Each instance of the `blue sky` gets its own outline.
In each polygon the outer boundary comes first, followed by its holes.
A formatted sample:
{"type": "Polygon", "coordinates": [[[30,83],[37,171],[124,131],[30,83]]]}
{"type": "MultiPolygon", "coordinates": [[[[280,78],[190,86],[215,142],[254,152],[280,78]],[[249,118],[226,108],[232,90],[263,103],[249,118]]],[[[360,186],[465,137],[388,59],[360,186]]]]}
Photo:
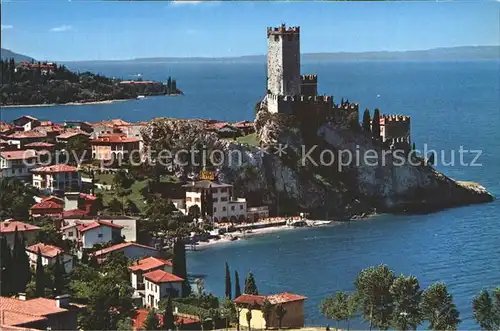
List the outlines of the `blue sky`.
{"type": "Polygon", "coordinates": [[[500,45],[500,1],[477,0],[473,2],[451,1],[369,2],[206,2],[177,2],[117,1],[105,2],[89,0],[2,0],[2,47],[40,59],[59,60],[92,60],[125,59],[144,57],[236,56],[266,53],[266,27],[284,23],[301,26],[301,52],[328,52],[345,51],[410,50],[469,45],[500,45]]]}

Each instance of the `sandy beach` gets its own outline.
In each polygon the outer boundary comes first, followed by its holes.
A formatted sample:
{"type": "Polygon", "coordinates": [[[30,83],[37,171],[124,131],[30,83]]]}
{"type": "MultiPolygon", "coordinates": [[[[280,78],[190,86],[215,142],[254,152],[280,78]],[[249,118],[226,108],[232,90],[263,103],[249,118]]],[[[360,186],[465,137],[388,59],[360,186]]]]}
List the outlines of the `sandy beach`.
{"type": "Polygon", "coordinates": [[[22,105],[2,105],[0,106],[2,109],[7,108],[30,108],[45,107],[66,106],[79,106],[92,105],[105,104],[109,104],[117,102],[121,102],[133,100],[137,100],[135,99],[114,99],[112,100],[97,101],[85,102],[73,102],[61,104],[44,104],[22,105]]]}

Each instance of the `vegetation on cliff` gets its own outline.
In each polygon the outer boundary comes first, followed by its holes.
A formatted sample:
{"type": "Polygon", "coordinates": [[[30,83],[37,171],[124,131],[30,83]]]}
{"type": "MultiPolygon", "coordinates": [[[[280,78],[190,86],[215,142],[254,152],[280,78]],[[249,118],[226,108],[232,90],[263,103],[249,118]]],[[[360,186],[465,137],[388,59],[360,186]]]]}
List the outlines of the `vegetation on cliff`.
{"type": "Polygon", "coordinates": [[[3,84],[0,88],[0,105],[24,105],[47,104],[82,103],[135,98],[139,95],[155,95],[182,94],[177,88],[175,80],[169,78],[167,85],[157,81],[150,84],[132,84],[125,84],[121,79],[110,78],[89,72],[77,73],[70,71],[63,65],[58,65],[54,63],[30,63],[26,62],[18,63],[12,59],[0,61],[0,80],[3,84]]]}

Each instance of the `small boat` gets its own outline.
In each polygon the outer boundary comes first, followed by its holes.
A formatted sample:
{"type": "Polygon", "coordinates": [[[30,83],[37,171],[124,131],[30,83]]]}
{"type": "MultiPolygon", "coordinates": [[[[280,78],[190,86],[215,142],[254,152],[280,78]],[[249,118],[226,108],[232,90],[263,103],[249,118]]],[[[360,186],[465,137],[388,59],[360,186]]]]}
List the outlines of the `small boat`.
{"type": "Polygon", "coordinates": [[[138,94],[137,99],[143,99],[146,97],[143,95],[139,95],[138,94]]]}
{"type": "Polygon", "coordinates": [[[307,220],[305,221],[307,225],[307,226],[314,227],[320,226],[324,226],[328,225],[332,223],[332,221],[324,220],[307,220]]]}

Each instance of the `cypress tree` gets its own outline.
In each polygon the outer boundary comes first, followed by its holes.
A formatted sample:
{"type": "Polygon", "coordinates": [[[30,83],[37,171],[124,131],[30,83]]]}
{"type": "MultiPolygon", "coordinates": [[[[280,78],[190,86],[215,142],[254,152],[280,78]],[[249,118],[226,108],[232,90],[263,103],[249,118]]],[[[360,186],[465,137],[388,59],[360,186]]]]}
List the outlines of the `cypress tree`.
{"type": "Polygon", "coordinates": [[[362,127],[363,125],[363,130],[366,132],[371,132],[371,122],[370,113],[368,109],[365,109],[363,116],[363,122],[362,127]]]}
{"type": "Polygon", "coordinates": [[[163,317],[163,330],[174,330],[175,328],[175,318],[174,320],[172,301],[170,294],[168,294],[167,300],[167,304],[163,317]]]}
{"type": "Polygon", "coordinates": [[[11,250],[8,245],[6,237],[3,234],[0,240],[0,292],[3,296],[7,296],[12,294],[13,284],[13,279],[12,274],[14,266],[13,263],[11,250]]]}
{"type": "Polygon", "coordinates": [[[65,284],[65,269],[63,263],[60,262],[60,255],[56,255],[56,260],[53,267],[54,273],[54,287],[53,291],[54,295],[61,295],[63,292],[65,284]]]}
{"type": "Polygon", "coordinates": [[[167,82],[167,94],[171,94],[172,92],[172,81],[170,76],[169,75],[167,82]]]}
{"type": "Polygon", "coordinates": [[[235,298],[239,298],[237,297],[241,296],[241,290],[240,286],[239,275],[237,271],[235,269],[235,298]]]}
{"type": "Polygon", "coordinates": [[[380,134],[380,112],[378,108],[377,107],[374,111],[374,113],[372,123],[372,135],[373,139],[378,141],[381,139],[380,134]]]}
{"type": "Polygon", "coordinates": [[[42,263],[42,257],[40,248],[39,247],[37,255],[36,276],[35,280],[36,282],[36,288],[35,293],[36,297],[44,297],[45,293],[45,276],[44,267],[42,263]]]}
{"type": "Polygon", "coordinates": [[[249,294],[258,295],[258,288],[257,288],[253,274],[250,272],[248,275],[247,279],[246,279],[244,292],[245,294],[249,294]]]}
{"type": "Polygon", "coordinates": [[[416,150],[416,146],[414,142],[413,142],[412,146],[412,150],[415,151],[416,150]]]}
{"type": "Polygon", "coordinates": [[[143,323],[143,328],[146,330],[159,330],[159,322],[156,311],[155,309],[151,309],[148,314],[146,318],[143,323]]]}
{"type": "Polygon", "coordinates": [[[25,247],[24,240],[20,236],[16,227],[14,234],[14,241],[13,252],[12,256],[15,263],[13,263],[13,273],[12,271],[13,279],[13,293],[25,292],[26,286],[31,279],[31,271],[29,262],[29,258],[26,252],[25,247]]]}
{"type": "Polygon", "coordinates": [[[84,264],[88,264],[89,262],[89,257],[87,252],[84,248],[82,252],[81,263],[84,264]]]}
{"type": "Polygon", "coordinates": [[[95,269],[99,268],[99,264],[97,258],[95,254],[92,254],[89,261],[89,266],[95,269]]]}
{"type": "Polygon", "coordinates": [[[225,264],[225,293],[226,299],[232,300],[232,291],[231,278],[229,266],[227,262],[225,264]]]}
{"type": "Polygon", "coordinates": [[[172,80],[172,84],[171,89],[172,87],[172,92],[170,93],[175,94],[177,93],[176,80],[172,80]]]}
{"type": "Polygon", "coordinates": [[[185,245],[183,241],[179,239],[177,239],[174,244],[173,249],[173,259],[172,273],[177,276],[185,280],[183,284],[182,292],[182,296],[188,296],[191,292],[191,288],[188,281],[187,275],[186,258],[185,245]]]}

